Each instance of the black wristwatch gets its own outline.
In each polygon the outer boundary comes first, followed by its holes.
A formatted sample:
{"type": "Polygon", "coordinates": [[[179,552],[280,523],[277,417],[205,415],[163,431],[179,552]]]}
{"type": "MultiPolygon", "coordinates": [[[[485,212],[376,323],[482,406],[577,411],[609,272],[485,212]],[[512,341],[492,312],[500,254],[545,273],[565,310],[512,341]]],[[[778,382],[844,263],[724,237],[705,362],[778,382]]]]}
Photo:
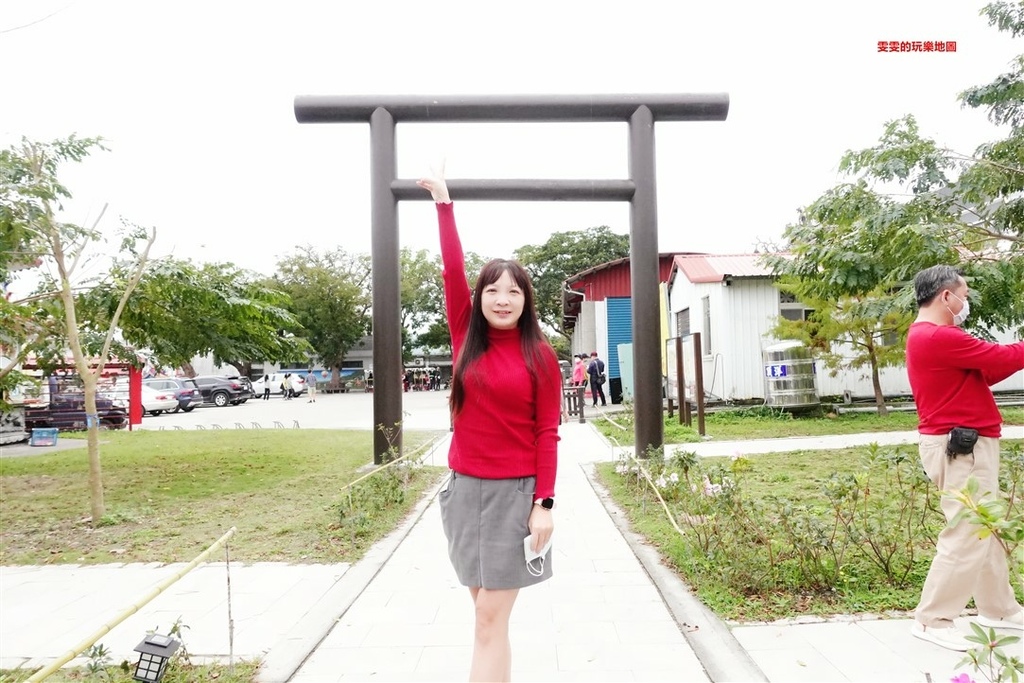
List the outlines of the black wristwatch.
{"type": "Polygon", "coordinates": [[[554,505],[554,499],[550,497],[547,498],[539,499],[534,504],[538,505],[547,510],[553,509],[554,505]]]}

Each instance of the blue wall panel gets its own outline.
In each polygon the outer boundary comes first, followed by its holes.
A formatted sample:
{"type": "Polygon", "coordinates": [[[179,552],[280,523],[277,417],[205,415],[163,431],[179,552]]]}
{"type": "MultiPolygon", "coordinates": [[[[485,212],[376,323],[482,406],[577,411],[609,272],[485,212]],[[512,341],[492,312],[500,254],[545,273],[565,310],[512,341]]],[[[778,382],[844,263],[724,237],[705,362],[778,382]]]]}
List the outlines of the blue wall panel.
{"type": "Polygon", "coordinates": [[[618,344],[632,344],[632,330],[631,299],[627,297],[609,297],[607,301],[608,347],[609,358],[605,359],[607,366],[607,377],[612,378],[621,377],[617,349],[618,344]]]}

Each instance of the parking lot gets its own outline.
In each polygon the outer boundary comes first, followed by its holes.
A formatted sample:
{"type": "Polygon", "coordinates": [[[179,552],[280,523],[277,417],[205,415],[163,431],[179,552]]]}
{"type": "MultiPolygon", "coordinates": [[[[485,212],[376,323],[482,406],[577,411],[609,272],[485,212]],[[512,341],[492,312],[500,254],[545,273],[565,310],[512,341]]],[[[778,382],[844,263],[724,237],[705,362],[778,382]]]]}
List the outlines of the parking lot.
{"type": "MultiPolygon", "coordinates": [[[[327,394],[320,390],[314,403],[309,403],[306,395],[288,401],[276,394],[266,401],[258,397],[236,406],[216,407],[207,403],[189,412],[167,413],[156,416],[145,415],[141,424],[132,428],[149,430],[182,428],[188,430],[203,428],[245,429],[282,427],[288,428],[349,429],[370,430],[375,429],[373,411],[374,393],[327,394]]],[[[403,393],[403,427],[408,430],[446,430],[449,423],[448,412],[448,391],[411,391],[403,393]]]]}

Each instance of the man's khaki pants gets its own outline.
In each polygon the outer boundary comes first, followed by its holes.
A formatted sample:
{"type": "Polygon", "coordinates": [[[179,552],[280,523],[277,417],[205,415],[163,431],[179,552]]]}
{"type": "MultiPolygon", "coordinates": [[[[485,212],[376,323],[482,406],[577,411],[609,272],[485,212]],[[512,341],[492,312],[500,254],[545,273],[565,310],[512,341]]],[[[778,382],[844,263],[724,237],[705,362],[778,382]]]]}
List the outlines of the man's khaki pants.
{"type": "MultiPolygon", "coordinates": [[[[995,537],[978,538],[979,527],[964,520],[954,527],[947,526],[938,536],[936,553],[927,576],[916,612],[916,620],[926,627],[948,627],[966,606],[972,595],[980,615],[997,619],[1008,617],[1021,611],[1009,582],[1008,561],[1004,550],[995,537]]],[[[998,496],[999,438],[979,437],[973,453],[950,458],[946,455],[947,435],[920,435],[919,452],[925,472],[939,490],[959,490],[965,487],[969,476],[973,476],[979,483],[979,494],[988,497],[998,496]]],[[[957,501],[943,496],[941,507],[948,523],[962,507],[957,501]]]]}

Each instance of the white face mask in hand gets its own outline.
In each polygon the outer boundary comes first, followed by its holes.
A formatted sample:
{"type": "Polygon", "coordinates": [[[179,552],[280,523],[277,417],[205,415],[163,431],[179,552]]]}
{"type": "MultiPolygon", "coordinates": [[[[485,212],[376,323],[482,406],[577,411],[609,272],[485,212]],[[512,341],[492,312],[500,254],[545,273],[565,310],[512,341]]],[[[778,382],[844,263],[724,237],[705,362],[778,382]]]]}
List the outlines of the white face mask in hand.
{"type": "Polygon", "coordinates": [[[965,322],[969,315],[970,309],[969,301],[962,299],[951,292],[954,297],[963,304],[959,313],[952,313],[951,309],[947,306],[947,310],[949,310],[953,316],[953,325],[960,326],[965,322]]]}
{"type": "Polygon", "coordinates": [[[532,549],[533,540],[532,535],[524,538],[524,552],[528,570],[532,576],[539,577],[543,575],[544,571],[545,557],[552,544],[551,537],[542,549],[535,553],[532,549]],[[539,563],[539,569],[534,565],[534,561],[539,563]]]}

